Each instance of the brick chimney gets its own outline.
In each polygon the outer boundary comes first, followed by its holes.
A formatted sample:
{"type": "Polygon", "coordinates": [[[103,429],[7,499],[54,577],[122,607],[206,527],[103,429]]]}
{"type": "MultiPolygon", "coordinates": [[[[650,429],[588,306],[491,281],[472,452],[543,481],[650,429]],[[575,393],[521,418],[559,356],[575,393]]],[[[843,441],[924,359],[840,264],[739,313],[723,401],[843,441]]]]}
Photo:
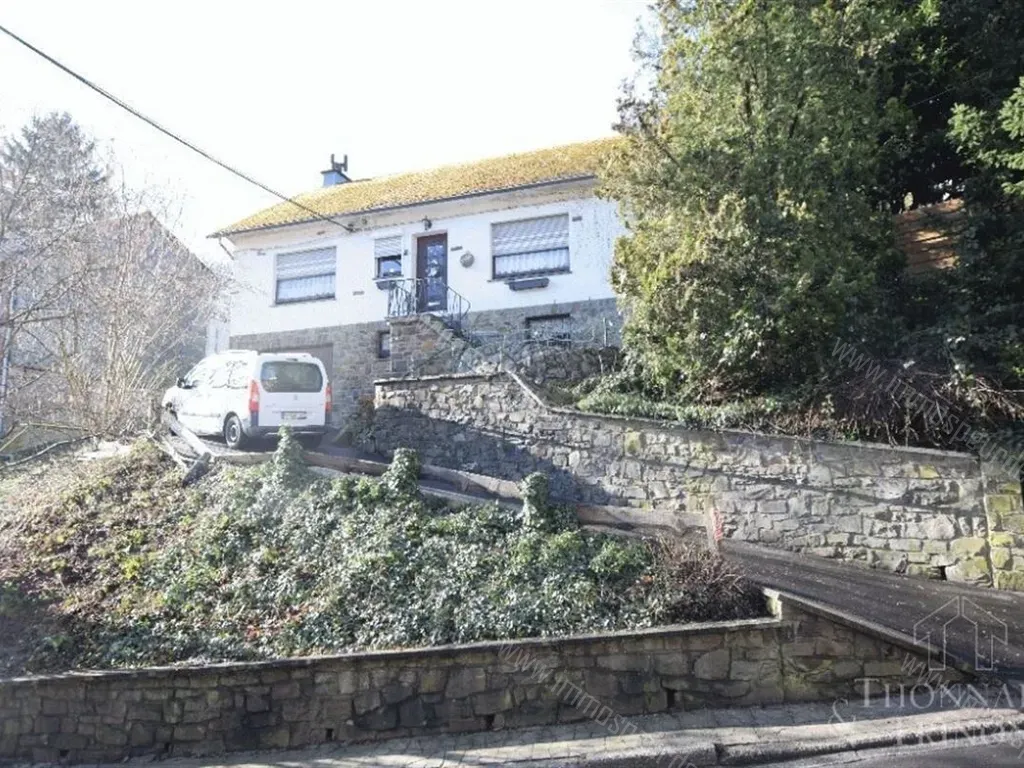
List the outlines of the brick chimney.
{"type": "Polygon", "coordinates": [[[336,162],[333,152],[330,160],[331,167],[327,170],[322,171],[323,181],[323,186],[327,187],[352,181],[347,174],[347,153],[341,162],[336,162]]]}

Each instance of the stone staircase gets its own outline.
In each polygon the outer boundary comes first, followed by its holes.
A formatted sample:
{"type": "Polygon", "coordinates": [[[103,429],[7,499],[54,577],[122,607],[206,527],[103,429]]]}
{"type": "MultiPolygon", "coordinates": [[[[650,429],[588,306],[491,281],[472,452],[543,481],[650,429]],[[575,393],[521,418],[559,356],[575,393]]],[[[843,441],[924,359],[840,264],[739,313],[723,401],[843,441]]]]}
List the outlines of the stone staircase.
{"type": "Polygon", "coordinates": [[[462,323],[456,324],[434,314],[419,314],[391,319],[391,374],[411,377],[467,373],[489,374],[501,371],[513,372],[537,385],[542,385],[551,380],[557,381],[578,380],[613,370],[617,365],[620,353],[617,347],[601,345],[597,339],[567,340],[530,337],[523,332],[473,331],[462,323]]]}
{"type": "Polygon", "coordinates": [[[457,373],[491,373],[500,369],[500,364],[459,328],[436,315],[424,313],[389,319],[391,331],[391,372],[396,375],[407,376],[424,376],[457,373]]]}

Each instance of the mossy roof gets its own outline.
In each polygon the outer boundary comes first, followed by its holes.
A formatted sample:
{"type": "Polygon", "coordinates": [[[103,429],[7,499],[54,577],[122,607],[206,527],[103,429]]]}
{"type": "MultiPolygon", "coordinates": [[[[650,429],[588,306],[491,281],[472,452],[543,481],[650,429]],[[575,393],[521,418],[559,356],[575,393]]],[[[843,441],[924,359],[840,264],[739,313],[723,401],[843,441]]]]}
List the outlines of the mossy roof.
{"type": "Polygon", "coordinates": [[[316,220],[316,215],[336,217],[519,188],[539,184],[594,176],[618,138],[611,137],[601,139],[408,173],[344,183],[297,195],[293,202],[283,202],[253,214],[214,233],[214,237],[316,220]]]}

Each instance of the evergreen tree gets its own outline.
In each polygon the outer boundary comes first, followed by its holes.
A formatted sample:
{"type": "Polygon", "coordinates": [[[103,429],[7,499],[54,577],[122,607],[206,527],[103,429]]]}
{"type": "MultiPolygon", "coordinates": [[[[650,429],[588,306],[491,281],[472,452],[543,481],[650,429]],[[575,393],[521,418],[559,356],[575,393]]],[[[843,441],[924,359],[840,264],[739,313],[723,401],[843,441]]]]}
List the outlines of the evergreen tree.
{"type": "Polygon", "coordinates": [[[650,98],[624,100],[621,125],[629,138],[611,170],[605,190],[622,204],[630,232],[617,243],[613,280],[632,311],[626,331],[627,347],[655,391],[706,399],[728,394],[785,389],[812,380],[828,369],[836,339],[865,340],[887,335],[889,322],[879,285],[897,269],[887,217],[875,202],[878,171],[877,54],[899,31],[896,19],[863,2],[833,3],[810,0],[666,0],[657,6],[662,32],[650,98]]]}

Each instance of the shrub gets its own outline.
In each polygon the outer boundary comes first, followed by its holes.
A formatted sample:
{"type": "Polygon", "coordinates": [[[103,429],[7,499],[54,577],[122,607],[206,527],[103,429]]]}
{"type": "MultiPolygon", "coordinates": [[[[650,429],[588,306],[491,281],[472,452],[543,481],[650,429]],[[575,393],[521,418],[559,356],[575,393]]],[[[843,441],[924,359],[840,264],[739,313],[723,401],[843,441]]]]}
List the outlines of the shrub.
{"type": "Polygon", "coordinates": [[[396,498],[414,496],[417,492],[420,469],[420,463],[418,455],[414,450],[406,448],[398,448],[394,453],[391,464],[382,477],[383,484],[389,493],[396,498]]]}
{"type": "MultiPolygon", "coordinates": [[[[454,508],[420,495],[415,483],[418,469],[415,453],[401,450],[382,479],[344,477],[328,480],[310,472],[287,436],[271,461],[262,466],[222,469],[203,479],[196,491],[176,491],[172,503],[153,508],[138,541],[127,527],[110,544],[76,555],[60,543],[49,546],[44,557],[23,562],[15,576],[28,585],[42,568],[75,574],[76,582],[62,586],[64,622],[36,641],[30,668],[99,667],[272,657],[373,648],[404,647],[647,627],[670,619],[735,617],[734,584],[722,578],[703,590],[658,560],[662,551],[642,541],[597,534],[581,529],[569,509],[549,506],[542,474],[525,481],[527,515],[492,504],[454,508]],[[673,593],[680,589],[694,590],[692,599],[673,593]]],[[[149,489],[180,480],[180,472],[158,453],[147,449],[141,486],[135,486],[132,462],[120,463],[72,488],[69,504],[115,510],[115,497],[150,503],[149,489]]],[[[32,549],[47,538],[42,525],[26,545],[32,549]]],[[[60,579],[49,576],[50,596],[60,579]]],[[[52,519],[50,533],[62,529],[52,519]]]]}
{"type": "Polygon", "coordinates": [[[616,243],[612,280],[629,313],[623,336],[628,361],[637,364],[645,385],[657,396],[681,394],[705,401],[753,392],[783,391],[812,381],[833,366],[829,353],[836,338],[853,340],[885,338],[891,327],[884,310],[889,285],[900,265],[891,243],[890,221],[874,202],[881,120],[870,61],[890,44],[893,33],[886,14],[859,4],[729,3],[699,1],[659,4],[660,33],[650,54],[649,84],[620,101],[621,130],[627,135],[604,173],[603,193],[621,204],[629,230],[616,243]]]}
{"type": "Polygon", "coordinates": [[[658,596],[650,605],[658,623],[669,624],[691,621],[708,621],[746,618],[763,610],[763,596],[759,589],[733,569],[731,565],[716,553],[695,547],[681,540],[665,538],[652,544],[652,561],[655,565],[653,594],[658,596]]]}

